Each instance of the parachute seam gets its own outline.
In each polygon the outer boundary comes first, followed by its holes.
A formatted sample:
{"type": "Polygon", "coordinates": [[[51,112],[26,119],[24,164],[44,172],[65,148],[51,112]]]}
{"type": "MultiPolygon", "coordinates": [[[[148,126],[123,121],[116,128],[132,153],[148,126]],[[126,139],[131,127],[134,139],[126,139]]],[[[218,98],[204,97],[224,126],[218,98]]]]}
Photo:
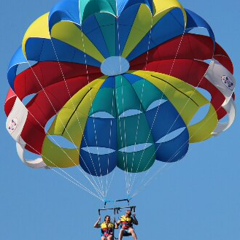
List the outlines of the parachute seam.
{"type": "Polygon", "coordinates": [[[167,81],[166,81],[163,79],[159,77],[152,75],[151,76],[160,80],[166,83],[172,87],[177,91],[181,93],[194,103],[196,105],[199,107],[199,104],[193,99],[182,91],[181,91],[172,84],[167,81]]]}
{"type": "Polygon", "coordinates": [[[63,131],[62,132],[63,135],[65,131],[66,130],[69,123],[71,119],[74,114],[75,113],[76,113],[79,106],[82,102],[86,96],[92,89],[93,88],[90,88],[83,97],[81,101],[75,106],[75,110],[73,112],[69,117],[68,121],[67,121],[63,131]]]}

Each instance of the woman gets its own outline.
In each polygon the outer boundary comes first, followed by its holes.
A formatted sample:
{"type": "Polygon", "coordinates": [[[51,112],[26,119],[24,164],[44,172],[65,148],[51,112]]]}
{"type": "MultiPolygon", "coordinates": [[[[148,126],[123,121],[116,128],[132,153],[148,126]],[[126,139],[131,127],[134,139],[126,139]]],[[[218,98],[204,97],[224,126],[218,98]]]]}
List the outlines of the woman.
{"type": "Polygon", "coordinates": [[[101,223],[101,218],[100,216],[98,220],[95,224],[94,227],[97,228],[101,228],[101,240],[113,240],[114,238],[114,229],[117,228],[117,225],[111,222],[111,219],[109,215],[106,215],[104,219],[104,221],[105,222],[101,223]]]}

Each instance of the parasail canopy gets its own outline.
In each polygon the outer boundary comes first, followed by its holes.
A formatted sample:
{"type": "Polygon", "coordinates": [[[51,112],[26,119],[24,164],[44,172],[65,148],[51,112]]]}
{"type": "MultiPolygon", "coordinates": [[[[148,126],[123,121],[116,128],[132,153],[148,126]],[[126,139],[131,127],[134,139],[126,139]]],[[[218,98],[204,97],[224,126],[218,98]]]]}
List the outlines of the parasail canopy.
{"type": "Polygon", "coordinates": [[[186,9],[176,0],[63,0],[50,11],[33,22],[26,32],[21,46],[16,52],[9,65],[8,78],[10,90],[6,100],[5,109],[7,117],[6,128],[16,142],[18,155],[23,162],[32,168],[66,168],[79,166],[88,174],[95,176],[107,175],[117,168],[129,173],[145,172],[152,167],[155,161],[170,162],[178,161],[186,155],[190,144],[205,141],[224,132],[233,124],[235,117],[234,93],[236,82],[233,76],[233,65],[229,56],[215,40],[213,31],[207,22],[194,12],[186,9]],[[27,159],[25,152],[30,152],[38,155],[37,159],[27,159]],[[197,32],[200,28],[205,29],[204,34],[197,32]]]}

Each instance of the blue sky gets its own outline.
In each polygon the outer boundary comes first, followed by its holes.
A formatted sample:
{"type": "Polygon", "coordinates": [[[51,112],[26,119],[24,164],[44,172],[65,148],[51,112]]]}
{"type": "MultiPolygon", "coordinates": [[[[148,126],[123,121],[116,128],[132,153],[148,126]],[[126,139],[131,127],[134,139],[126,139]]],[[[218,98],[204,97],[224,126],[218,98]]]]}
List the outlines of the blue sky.
{"type": "MultiPolygon", "coordinates": [[[[15,148],[15,144],[5,129],[5,115],[3,109],[6,96],[9,88],[6,75],[9,61],[20,44],[27,27],[38,17],[51,9],[59,1],[55,0],[41,1],[19,0],[1,0],[0,27],[1,31],[0,40],[0,68],[1,90],[0,99],[2,107],[0,121],[0,146],[1,150],[0,165],[0,239],[13,240],[19,239],[30,240],[64,240],[99,239],[99,231],[92,228],[98,216],[97,209],[103,207],[101,202],[55,172],[50,170],[33,170],[28,168],[19,160],[15,148]]],[[[239,159],[240,147],[239,138],[240,124],[238,117],[232,128],[220,136],[203,143],[190,146],[189,152],[182,161],[163,167],[157,177],[138,195],[133,199],[132,204],[137,206],[137,216],[140,223],[136,230],[140,239],[197,240],[233,240],[240,239],[240,164],[239,159]]],[[[217,42],[228,52],[235,66],[235,79],[240,80],[239,61],[240,43],[239,24],[239,14],[240,4],[238,0],[228,1],[219,0],[217,6],[214,1],[203,0],[199,1],[181,0],[183,6],[197,13],[207,20],[214,31],[217,42]]],[[[121,192],[121,184],[116,183],[115,192],[121,192]]],[[[239,83],[236,92],[238,108],[239,102],[239,83]]]]}

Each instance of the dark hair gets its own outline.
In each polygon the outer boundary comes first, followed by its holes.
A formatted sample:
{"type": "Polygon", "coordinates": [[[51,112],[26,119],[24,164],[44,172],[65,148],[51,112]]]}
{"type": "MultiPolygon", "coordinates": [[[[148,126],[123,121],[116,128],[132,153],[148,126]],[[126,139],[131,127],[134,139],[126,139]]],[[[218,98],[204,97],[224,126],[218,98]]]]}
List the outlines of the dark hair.
{"type": "Polygon", "coordinates": [[[104,217],[104,221],[106,221],[107,217],[111,218],[109,217],[111,216],[107,215],[104,217]]]}

